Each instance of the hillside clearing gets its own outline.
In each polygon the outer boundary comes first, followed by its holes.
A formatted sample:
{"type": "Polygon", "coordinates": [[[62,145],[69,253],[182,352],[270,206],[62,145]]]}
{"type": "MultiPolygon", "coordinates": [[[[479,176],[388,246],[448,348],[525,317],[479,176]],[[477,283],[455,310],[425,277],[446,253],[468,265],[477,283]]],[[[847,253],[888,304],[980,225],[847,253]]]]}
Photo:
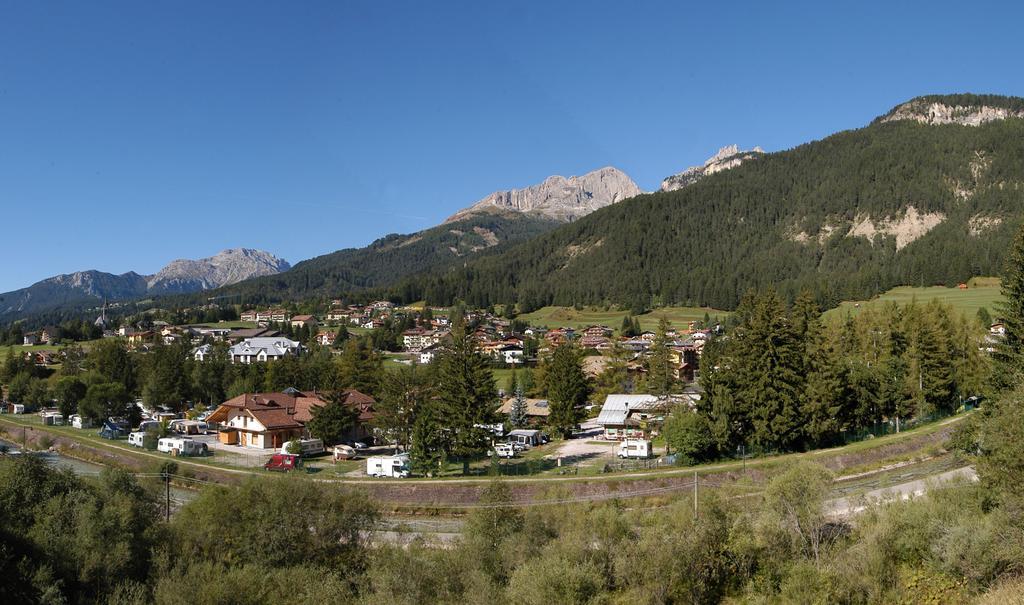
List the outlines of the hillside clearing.
{"type": "MultiPolygon", "coordinates": [[[[572,307],[548,306],[533,312],[520,315],[516,318],[535,326],[583,328],[592,325],[604,325],[617,330],[621,326],[623,318],[629,314],[629,310],[605,310],[594,307],[588,307],[578,310],[572,307]]],[[[688,321],[703,320],[706,315],[713,320],[716,316],[723,320],[730,312],[710,308],[690,307],[665,307],[637,316],[643,330],[654,330],[663,316],[676,328],[685,328],[688,321]]]]}
{"type": "Polygon", "coordinates": [[[824,313],[824,319],[842,318],[849,314],[855,315],[866,309],[880,307],[890,302],[894,302],[899,305],[907,305],[913,302],[924,304],[934,300],[938,300],[960,311],[968,318],[974,318],[981,307],[985,307],[994,319],[998,316],[997,307],[1003,301],[998,278],[974,278],[967,282],[967,289],[943,287],[945,286],[919,287],[902,286],[894,288],[868,301],[847,301],[824,313]]]}

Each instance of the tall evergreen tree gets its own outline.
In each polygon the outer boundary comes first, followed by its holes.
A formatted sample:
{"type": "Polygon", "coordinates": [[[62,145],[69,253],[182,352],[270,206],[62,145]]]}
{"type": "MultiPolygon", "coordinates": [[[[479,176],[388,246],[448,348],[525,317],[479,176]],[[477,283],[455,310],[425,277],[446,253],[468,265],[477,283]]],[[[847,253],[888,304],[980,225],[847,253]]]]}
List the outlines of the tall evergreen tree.
{"type": "Polygon", "coordinates": [[[582,367],[582,353],[575,344],[567,343],[554,348],[546,375],[547,395],[550,410],[549,421],[552,429],[564,437],[569,437],[580,419],[582,406],[586,404],[589,393],[589,386],[582,367]]]}
{"type": "Polygon", "coordinates": [[[647,369],[646,388],[647,392],[657,395],[665,395],[672,392],[676,384],[676,379],[669,346],[669,338],[667,334],[670,327],[666,318],[662,317],[659,322],[658,328],[647,359],[647,369]]]}
{"type": "Polygon", "coordinates": [[[1011,247],[1005,259],[1001,283],[1002,303],[996,307],[1006,330],[1005,336],[993,355],[994,364],[993,381],[997,390],[1004,390],[1021,383],[1021,378],[1024,373],[1024,225],[1018,230],[1011,247]]]}
{"type": "Polygon", "coordinates": [[[514,429],[524,428],[527,424],[527,412],[528,410],[526,398],[523,392],[522,387],[517,384],[515,388],[513,401],[509,415],[509,425],[514,429]]]}
{"type": "Polygon", "coordinates": [[[463,474],[468,474],[470,459],[485,452],[488,445],[489,432],[479,426],[491,422],[497,397],[495,384],[489,361],[477,351],[475,342],[471,335],[458,329],[453,332],[451,341],[441,354],[438,361],[437,388],[436,400],[445,423],[446,450],[454,457],[463,460],[463,474]]]}

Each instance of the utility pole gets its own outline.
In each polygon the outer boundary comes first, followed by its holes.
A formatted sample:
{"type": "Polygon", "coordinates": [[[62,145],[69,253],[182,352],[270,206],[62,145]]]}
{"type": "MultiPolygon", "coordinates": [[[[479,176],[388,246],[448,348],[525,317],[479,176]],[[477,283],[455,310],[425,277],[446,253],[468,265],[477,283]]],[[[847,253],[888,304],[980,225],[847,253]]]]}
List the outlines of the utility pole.
{"type": "Polygon", "coordinates": [[[697,471],[694,471],[693,495],[694,519],[696,520],[698,513],[698,475],[697,471]]]}
{"type": "Polygon", "coordinates": [[[164,475],[166,491],[165,510],[165,521],[169,523],[170,507],[170,476],[168,472],[164,471],[163,475],[164,475]]]}

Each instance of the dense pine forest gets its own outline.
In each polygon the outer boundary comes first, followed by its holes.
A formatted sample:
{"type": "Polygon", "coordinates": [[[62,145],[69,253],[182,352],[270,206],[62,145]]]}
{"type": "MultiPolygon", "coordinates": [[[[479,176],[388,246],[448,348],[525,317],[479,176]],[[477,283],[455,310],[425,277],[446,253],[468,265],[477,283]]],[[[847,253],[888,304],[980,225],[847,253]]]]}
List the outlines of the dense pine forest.
{"type": "MultiPolygon", "coordinates": [[[[420,275],[390,293],[396,297],[446,303],[460,298],[475,307],[516,300],[525,311],[551,304],[705,305],[733,309],[746,289],[775,286],[791,301],[800,290],[809,289],[826,308],[843,299],[864,299],[898,285],[952,285],[976,275],[995,275],[1024,209],[1024,120],[1009,118],[974,127],[957,125],[926,125],[911,121],[881,122],[763,157],[704,179],[685,189],[644,195],[604,209],[496,255],[453,268],[444,275],[420,275]],[[915,215],[939,222],[914,240],[884,233],[886,227],[915,215]],[[867,219],[875,229],[874,237],[848,235],[867,219]]],[[[985,101],[986,97],[953,96],[947,102],[985,101]]],[[[1010,106],[1020,100],[1001,98],[1010,106]]]]}

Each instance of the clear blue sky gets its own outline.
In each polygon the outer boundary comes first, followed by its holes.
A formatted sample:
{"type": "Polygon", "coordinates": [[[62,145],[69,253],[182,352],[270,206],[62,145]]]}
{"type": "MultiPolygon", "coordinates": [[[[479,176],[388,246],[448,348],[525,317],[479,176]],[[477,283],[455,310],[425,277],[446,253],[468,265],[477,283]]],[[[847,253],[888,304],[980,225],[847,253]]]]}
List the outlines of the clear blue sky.
{"type": "Polygon", "coordinates": [[[1022,11],[1018,3],[794,3],[780,8],[775,2],[531,2],[337,2],[0,2],[0,292],[20,287],[54,274],[83,269],[153,272],[174,258],[207,256],[227,247],[259,247],[294,262],[344,247],[361,246],[384,234],[423,229],[496,189],[529,185],[551,174],[579,174],[608,164],[624,169],[645,189],[655,189],[663,177],[703,160],[724,144],[779,150],[864,124],[899,102],[919,94],[964,91],[1024,95],[1022,11]]]}

